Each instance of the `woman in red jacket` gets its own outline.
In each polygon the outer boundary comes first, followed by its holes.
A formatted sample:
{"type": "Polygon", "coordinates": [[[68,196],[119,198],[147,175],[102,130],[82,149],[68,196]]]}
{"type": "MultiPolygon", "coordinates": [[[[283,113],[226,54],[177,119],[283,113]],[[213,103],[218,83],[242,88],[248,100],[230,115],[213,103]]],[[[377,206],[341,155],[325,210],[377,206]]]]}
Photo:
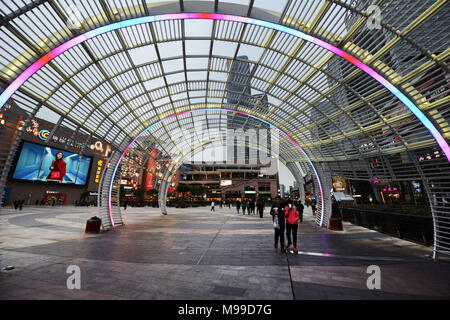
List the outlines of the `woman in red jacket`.
{"type": "Polygon", "coordinates": [[[64,175],[66,174],[66,164],[63,160],[63,153],[59,151],[56,155],[55,160],[54,159],[50,168],[50,172],[48,176],[47,177],[47,181],[57,182],[62,183],[64,175]]]}
{"type": "Polygon", "coordinates": [[[292,232],[294,248],[293,249],[295,253],[298,253],[297,244],[297,233],[298,229],[299,215],[291,200],[288,200],[287,205],[285,208],[286,224],[286,230],[288,242],[286,245],[286,249],[287,248],[292,244],[291,239],[291,234],[292,232]]]}

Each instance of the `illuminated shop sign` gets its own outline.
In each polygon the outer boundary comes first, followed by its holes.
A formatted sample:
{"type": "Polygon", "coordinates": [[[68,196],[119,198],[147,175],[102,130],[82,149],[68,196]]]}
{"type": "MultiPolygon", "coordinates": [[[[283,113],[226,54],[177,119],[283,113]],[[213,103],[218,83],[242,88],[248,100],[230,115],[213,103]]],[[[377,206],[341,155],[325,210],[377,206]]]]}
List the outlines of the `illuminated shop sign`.
{"type": "Polygon", "coordinates": [[[232,185],[232,180],[221,180],[220,182],[220,186],[228,186],[232,185]]]}
{"type": "Polygon", "coordinates": [[[35,119],[31,120],[31,124],[30,126],[26,128],[26,132],[32,133],[36,136],[38,135],[39,131],[39,124],[35,119]]]}
{"type": "Polygon", "coordinates": [[[163,175],[160,171],[161,167],[161,165],[156,159],[159,153],[159,149],[150,148],[150,156],[148,160],[146,176],[145,181],[145,188],[146,190],[150,190],[155,188],[155,185],[159,183],[158,177],[161,179],[163,175]]]}
{"type": "Polygon", "coordinates": [[[95,176],[95,183],[99,183],[100,175],[103,164],[103,160],[99,160],[97,163],[97,168],[95,176]]]}
{"type": "Polygon", "coordinates": [[[383,192],[394,192],[398,190],[398,188],[396,187],[386,187],[388,188],[383,188],[383,192]]]}
{"type": "Polygon", "coordinates": [[[367,143],[365,143],[360,145],[359,148],[360,151],[366,151],[371,150],[375,148],[374,144],[371,142],[367,143]]]}
{"type": "MultiPolygon", "coordinates": [[[[98,140],[89,145],[89,144],[84,143],[62,136],[58,136],[53,134],[51,138],[52,142],[64,144],[78,149],[81,149],[86,146],[92,151],[97,152],[104,154],[107,158],[112,150],[110,146],[98,140]]],[[[31,125],[26,128],[25,131],[32,134],[38,138],[43,141],[47,141],[50,135],[50,131],[46,129],[40,129],[40,124],[36,119],[31,120],[31,125]]]]}
{"type": "Polygon", "coordinates": [[[333,184],[333,188],[334,192],[338,192],[345,191],[346,189],[346,185],[344,180],[342,179],[333,177],[332,180],[333,184]]]}
{"type": "Polygon", "coordinates": [[[38,135],[39,139],[43,140],[44,141],[48,139],[48,135],[51,133],[47,130],[40,130],[38,135]]]}
{"type": "Polygon", "coordinates": [[[439,158],[441,157],[441,155],[440,151],[437,150],[430,154],[429,152],[427,155],[424,155],[420,156],[418,160],[421,161],[429,160],[439,158]]]}

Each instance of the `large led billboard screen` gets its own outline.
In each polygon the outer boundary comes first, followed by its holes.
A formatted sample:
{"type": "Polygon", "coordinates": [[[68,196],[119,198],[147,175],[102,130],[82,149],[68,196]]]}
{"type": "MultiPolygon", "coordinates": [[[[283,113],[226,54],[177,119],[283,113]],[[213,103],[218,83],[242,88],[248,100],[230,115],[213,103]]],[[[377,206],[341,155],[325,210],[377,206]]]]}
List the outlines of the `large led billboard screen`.
{"type": "Polygon", "coordinates": [[[24,142],[20,154],[13,176],[13,179],[32,181],[51,182],[66,184],[85,185],[87,181],[91,161],[91,157],[81,155],[50,147],[40,145],[28,142],[24,142]]]}

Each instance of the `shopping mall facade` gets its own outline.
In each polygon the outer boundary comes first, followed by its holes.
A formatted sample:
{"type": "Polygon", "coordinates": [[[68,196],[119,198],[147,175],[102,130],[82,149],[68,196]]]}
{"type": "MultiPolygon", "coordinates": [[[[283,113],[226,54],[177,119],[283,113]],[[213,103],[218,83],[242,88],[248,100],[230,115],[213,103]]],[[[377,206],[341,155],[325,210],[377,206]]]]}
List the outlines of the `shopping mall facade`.
{"type": "Polygon", "coordinates": [[[218,164],[199,164],[195,165],[187,164],[180,173],[183,178],[179,180],[179,183],[189,185],[200,185],[207,188],[204,198],[208,201],[223,202],[229,202],[233,203],[238,202],[255,200],[273,201],[278,194],[279,184],[279,179],[278,174],[268,175],[262,174],[260,170],[261,166],[254,165],[218,164]]]}
{"type": "MultiPolygon", "coordinates": [[[[87,135],[69,128],[62,127],[49,136],[54,124],[44,119],[37,117],[31,120],[28,126],[23,125],[27,114],[15,102],[11,101],[11,108],[7,108],[2,114],[2,119],[17,128],[22,127],[24,131],[16,155],[13,161],[13,169],[9,173],[2,201],[4,206],[13,205],[14,201],[24,201],[24,205],[72,205],[87,202],[95,203],[97,199],[100,176],[112,151],[108,143],[101,139],[94,139],[87,135]],[[62,150],[68,159],[82,157],[83,165],[76,165],[68,168],[67,183],[63,183],[46,181],[50,170],[45,166],[50,166],[48,162],[44,161],[50,154],[54,154],[62,150]]],[[[14,135],[10,135],[13,131],[3,127],[2,138],[13,144],[14,135]]],[[[3,145],[3,151],[9,150],[3,145]]]]}

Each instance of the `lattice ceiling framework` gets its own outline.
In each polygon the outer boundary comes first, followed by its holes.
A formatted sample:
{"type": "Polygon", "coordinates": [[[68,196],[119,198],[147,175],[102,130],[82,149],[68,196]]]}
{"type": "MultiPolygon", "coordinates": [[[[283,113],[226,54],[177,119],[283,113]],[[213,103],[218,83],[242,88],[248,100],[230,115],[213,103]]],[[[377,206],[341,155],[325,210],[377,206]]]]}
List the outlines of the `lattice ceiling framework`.
{"type": "MultiPolygon", "coordinates": [[[[150,125],[168,116],[196,109],[218,108],[238,110],[268,121],[287,133],[308,153],[313,161],[340,161],[416,149],[437,144],[433,137],[417,118],[386,88],[349,62],[316,45],[289,34],[264,27],[231,21],[194,19],[163,21],[136,25],[101,34],[76,46],[53,59],[31,77],[12,97],[21,107],[30,112],[35,105],[41,106],[41,114],[55,114],[55,126],[67,126],[88,133],[118,146],[123,139],[133,138],[150,125]],[[248,107],[248,101],[256,101],[245,89],[237,95],[238,104],[229,105],[227,99],[227,85],[232,77],[233,63],[249,61],[251,74],[245,85],[251,89],[251,94],[267,94],[268,110],[257,103],[255,107],[248,107]]],[[[296,29],[323,40],[349,53],[377,71],[411,98],[448,141],[450,138],[448,84],[443,81],[433,84],[442,90],[438,100],[430,101],[413,82],[420,76],[434,70],[448,70],[449,40],[448,29],[449,5],[444,1],[374,1],[381,8],[383,41],[377,32],[367,33],[367,7],[371,4],[361,0],[354,6],[345,1],[308,1],[284,0],[271,7],[263,0],[240,1],[241,5],[217,1],[74,1],[53,0],[49,1],[0,1],[1,21],[0,80],[5,87],[41,56],[76,36],[105,25],[138,17],[177,12],[214,12],[245,16],[277,23],[296,29]],[[68,28],[68,10],[76,6],[81,18],[79,28],[68,28]],[[408,51],[408,62],[399,64],[394,57],[404,57],[408,51]]],[[[183,149],[173,137],[173,132],[192,129],[197,117],[205,117],[209,128],[222,130],[227,120],[223,113],[191,113],[176,121],[162,122],[151,136],[166,150],[183,149]]],[[[303,160],[285,137],[281,144],[281,155],[285,161],[303,160]]]]}

